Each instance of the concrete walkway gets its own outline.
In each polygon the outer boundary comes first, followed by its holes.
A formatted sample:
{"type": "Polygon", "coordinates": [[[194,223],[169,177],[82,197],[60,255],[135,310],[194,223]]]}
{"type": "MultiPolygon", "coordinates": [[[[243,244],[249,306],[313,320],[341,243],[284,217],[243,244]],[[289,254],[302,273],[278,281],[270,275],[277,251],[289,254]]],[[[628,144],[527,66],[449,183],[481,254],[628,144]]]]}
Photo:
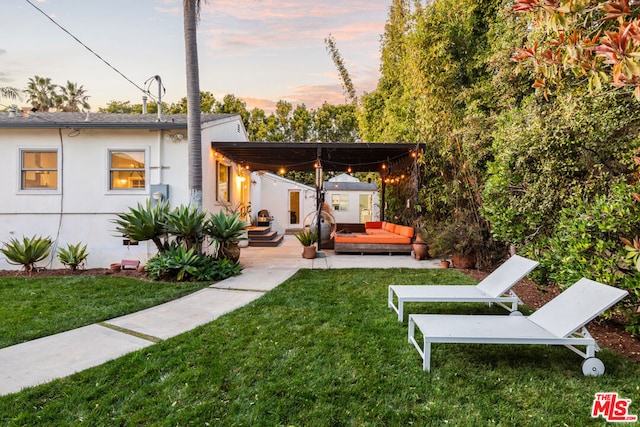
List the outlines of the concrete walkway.
{"type": "Polygon", "coordinates": [[[300,268],[321,269],[360,268],[439,268],[439,260],[418,261],[407,255],[337,255],[332,251],[323,251],[316,259],[308,260],[301,257],[302,248],[294,236],[286,236],[281,245],[275,248],[242,248],[240,261],[244,268],[242,275],[225,280],[182,298],[139,312],[6,348],[0,350],[0,395],[15,393],[26,387],[34,386],[81,371],[177,335],[209,322],[258,298],[290,277],[300,268]]]}

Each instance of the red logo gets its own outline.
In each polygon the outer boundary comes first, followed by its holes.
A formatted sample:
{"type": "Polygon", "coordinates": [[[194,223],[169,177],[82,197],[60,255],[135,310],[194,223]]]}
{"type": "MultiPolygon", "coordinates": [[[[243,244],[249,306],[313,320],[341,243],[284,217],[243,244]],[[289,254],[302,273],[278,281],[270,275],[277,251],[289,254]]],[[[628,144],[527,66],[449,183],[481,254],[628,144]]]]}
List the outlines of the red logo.
{"type": "Polygon", "coordinates": [[[629,407],[631,403],[631,399],[618,398],[618,393],[606,392],[608,393],[596,393],[593,403],[591,417],[596,418],[603,416],[607,422],[636,422],[638,419],[637,415],[632,415],[628,413],[629,407]]]}

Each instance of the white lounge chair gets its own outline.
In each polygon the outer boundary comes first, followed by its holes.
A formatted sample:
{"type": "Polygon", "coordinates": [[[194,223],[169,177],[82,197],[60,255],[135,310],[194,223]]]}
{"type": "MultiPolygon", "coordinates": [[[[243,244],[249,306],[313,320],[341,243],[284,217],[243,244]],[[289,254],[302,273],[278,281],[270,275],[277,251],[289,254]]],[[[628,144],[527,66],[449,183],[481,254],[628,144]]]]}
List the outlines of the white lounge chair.
{"type": "Polygon", "coordinates": [[[593,355],[600,350],[595,341],[584,327],[586,324],[627,295],[627,291],[609,286],[583,278],[528,317],[522,316],[482,315],[427,315],[413,314],[409,315],[408,332],[409,342],[415,346],[423,360],[423,369],[430,372],[431,343],[525,344],[564,345],[584,358],[582,369],[584,375],[595,376],[604,374],[604,364],[593,355]],[[421,346],[415,338],[416,327],[421,331],[423,341],[421,346]],[[585,353],[574,346],[586,346],[585,353]]]}
{"type": "Polygon", "coordinates": [[[388,291],[388,306],[398,314],[398,321],[403,321],[404,304],[408,302],[475,302],[496,303],[511,311],[517,311],[518,304],[522,303],[515,293],[510,289],[538,265],[538,262],[514,254],[505,262],[483,280],[476,285],[390,285],[388,291]],[[394,303],[394,294],[398,301],[397,307],[394,303]],[[509,308],[506,304],[512,304],[509,308]]]}

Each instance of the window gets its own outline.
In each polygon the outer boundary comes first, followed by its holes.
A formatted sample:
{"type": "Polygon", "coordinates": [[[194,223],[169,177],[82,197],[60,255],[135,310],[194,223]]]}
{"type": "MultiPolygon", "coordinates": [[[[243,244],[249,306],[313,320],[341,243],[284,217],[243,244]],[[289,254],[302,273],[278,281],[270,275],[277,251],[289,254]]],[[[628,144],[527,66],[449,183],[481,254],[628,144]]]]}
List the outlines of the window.
{"type": "Polygon", "coordinates": [[[216,182],[217,189],[216,196],[216,200],[222,202],[230,202],[230,181],[231,167],[227,165],[217,162],[217,184],[216,182]]]}
{"type": "Polygon", "coordinates": [[[110,180],[109,189],[113,190],[130,189],[145,189],[146,185],[145,156],[145,151],[109,151],[109,158],[110,180]]]}
{"type": "Polygon", "coordinates": [[[23,150],[21,153],[21,190],[58,190],[58,155],[57,150],[23,150]]]}
{"type": "Polygon", "coordinates": [[[332,194],[331,199],[332,197],[332,207],[334,211],[347,211],[348,209],[348,194],[332,194]]]}

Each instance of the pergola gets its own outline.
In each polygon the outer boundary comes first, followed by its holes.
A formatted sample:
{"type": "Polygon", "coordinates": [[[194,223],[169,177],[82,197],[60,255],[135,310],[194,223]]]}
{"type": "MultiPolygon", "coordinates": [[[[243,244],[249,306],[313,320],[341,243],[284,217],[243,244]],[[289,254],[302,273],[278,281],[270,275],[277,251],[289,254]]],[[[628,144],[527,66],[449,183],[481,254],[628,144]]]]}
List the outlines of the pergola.
{"type": "Polygon", "coordinates": [[[379,172],[382,179],[381,219],[384,219],[385,189],[386,178],[405,170],[415,162],[423,147],[418,143],[368,143],[360,142],[354,143],[292,142],[211,142],[212,149],[245,168],[254,171],[263,170],[281,174],[291,171],[299,171],[316,172],[316,206],[318,214],[318,228],[320,224],[320,208],[322,201],[323,171],[346,172],[379,172]]]}

